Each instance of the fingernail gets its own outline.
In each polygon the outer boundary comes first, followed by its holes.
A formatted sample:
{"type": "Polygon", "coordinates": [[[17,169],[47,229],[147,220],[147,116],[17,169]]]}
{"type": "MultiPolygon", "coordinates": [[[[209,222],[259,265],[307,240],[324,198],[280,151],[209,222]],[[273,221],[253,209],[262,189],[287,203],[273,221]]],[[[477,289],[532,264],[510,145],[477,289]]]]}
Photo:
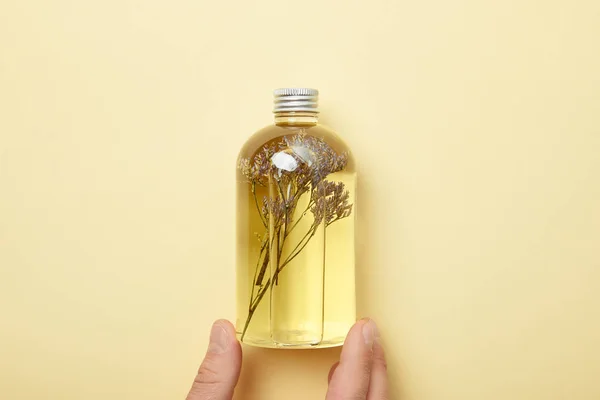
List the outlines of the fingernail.
{"type": "Polygon", "coordinates": [[[210,340],[208,348],[208,352],[219,354],[224,352],[228,350],[229,344],[229,335],[225,328],[218,322],[215,322],[212,327],[210,335],[210,340]]]}
{"type": "Polygon", "coordinates": [[[368,319],[367,323],[364,324],[362,330],[365,342],[371,349],[373,346],[374,341],[379,337],[379,332],[377,327],[374,321],[370,319],[368,319]]]}

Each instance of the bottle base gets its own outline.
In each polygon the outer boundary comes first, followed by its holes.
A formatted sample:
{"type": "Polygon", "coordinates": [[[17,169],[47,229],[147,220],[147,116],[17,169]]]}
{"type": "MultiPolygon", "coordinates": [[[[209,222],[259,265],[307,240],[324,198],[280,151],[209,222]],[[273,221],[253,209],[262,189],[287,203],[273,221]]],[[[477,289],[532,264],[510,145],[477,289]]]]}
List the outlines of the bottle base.
{"type": "MultiPolygon", "coordinates": [[[[305,330],[301,329],[290,330],[281,328],[272,330],[267,329],[253,329],[247,330],[242,338],[242,331],[238,328],[236,332],[237,339],[242,343],[254,347],[284,349],[314,349],[338,347],[343,345],[346,338],[347,334],[353,325],[353,320],[345,322],[326,322],[322,330],[309,329],[305,330]]],[[[239,320],[237,326],[241,326],[239,320]]]]}
{"type": "MultiPolygon", "coordinates": [[[[263,348],[284,349],[318,349],[338,347],[343,345],[345,337],[341,337],[337,338],[320,341],[310,342],[305,342],[301,341],[297,342],[281,342],[272,340],[258,339],[246,336],[241,342],[246,345],[263,348]]],[[[238,333],[238,339],[240,339],[240,335],[238,333]]]]}

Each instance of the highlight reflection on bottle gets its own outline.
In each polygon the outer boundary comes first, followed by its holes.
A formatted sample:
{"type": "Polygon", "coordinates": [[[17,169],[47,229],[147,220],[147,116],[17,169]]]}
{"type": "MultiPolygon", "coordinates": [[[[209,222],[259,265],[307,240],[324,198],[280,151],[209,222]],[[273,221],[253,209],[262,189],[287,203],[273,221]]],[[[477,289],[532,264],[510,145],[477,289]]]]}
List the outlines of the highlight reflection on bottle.
{"type": "Polygon", "coordinates": [[[354,254],[355,198],[356,175],[354,161],[347,146],[334,132],[318,124],[317,91],[313,89],[294,88],[275,90],[275,124],[260,130],[247,141],[239,155],[237,169],[237,330],[241,342],[260,347],[309,348],[330,347],[342,344],[349,329],[355,321],[355,258],[354,254]]]}

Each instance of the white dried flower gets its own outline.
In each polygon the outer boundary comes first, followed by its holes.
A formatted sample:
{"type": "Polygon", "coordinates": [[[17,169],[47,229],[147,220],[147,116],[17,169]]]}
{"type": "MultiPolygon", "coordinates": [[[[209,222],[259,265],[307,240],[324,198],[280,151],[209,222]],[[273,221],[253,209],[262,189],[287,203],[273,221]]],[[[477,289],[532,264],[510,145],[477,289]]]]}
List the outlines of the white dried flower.
{"type": "Polygon", "coordinates": [[[298,168],[298,163],[296,159],[291,155],[283,151],[276,153],[272,156],[271,161],[275,167],[281,170],[292,172],[298,168]]]}

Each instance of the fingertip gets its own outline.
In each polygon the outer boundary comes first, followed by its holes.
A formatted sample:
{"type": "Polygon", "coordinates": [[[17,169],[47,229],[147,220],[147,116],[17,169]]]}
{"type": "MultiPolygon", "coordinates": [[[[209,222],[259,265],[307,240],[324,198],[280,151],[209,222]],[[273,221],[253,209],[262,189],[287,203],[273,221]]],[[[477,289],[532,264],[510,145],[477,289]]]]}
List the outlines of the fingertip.
{"type": "Polygon", "coordinates": [[[236,334],[235,326],[228,320],[226,319],[219,319],[215,321],[214,320],[213,326],[217,325],[218,326],[222,327],[227,333],[228,337],[237,341],[236,334]]]}
{"type": "Polygon", "coordinates": [[[237,340],[234,326],[227,320],[220,319],[214,322],[211,329],[208,349],[204,359],[201,364],[196,377],[187,398],[189,400],[199,400],[207,398],[224,399],[231,398],[235,386],[239,377],[241,366],[241,346],[237,340]]]}
{"type": "Polygon", "coordinates": [[[375,322],[371,319],[366,319],[362,327],[362,332],[365,342],[368,347],[372,349],[374,343],[379,337],[379,331],[375,322]]]}
{"type": "Polygon", "coordinates": [[[362,318],[355,323],[351,328],[345,340],[341,355],[341,360],[343,360],[350,357],[351,353],[353,358],[358,354],[363,354],[372,348],[372,343],[374,339],[370,337],[374,331],[372,326],[370,324],[374,324],[370,318],[362,318]]]}
{"type": "Polygon", "coordinates": [[[236,335],[237,335],[235,327],[229,320],[223,319],[217,319],[213,324],[211,331],[211,343],[213,339],[212,333],[216,330],[225,334],[222,339],[225,341],[225,346],[228,350],[232,350],[235,358],[241,358],[241,347],[236,335]]]}
{"type": "Polygon", "coordinates": [[[354,324],[350,329],[346,338],[344,345],[348,342],[350,338],[358,332],[362,332],[363,326],[367,324],[370,320],[369,318],[362,318],[357,321],[354,324]]]}
{"type": "Polygon", "coordinates": [[[327,399],[350,398],[365,398],[367,394],[373,361],[373,352],[372,348],[377,332],[375,324],[372,320],[367,318],[357,321],[351,328],[347,336],[341,353],[339,366],[335,368],[338,373],[330,372],[330,382],[327,397],[327,399]]]}
{"type": "Polygon", "coordinates": [[[234,336],[235,338],[235,328],[232,323],[228,320],[224,319],[218,319],[214,321],[213,326],[219,326],[226,330],[229,336],[234,336]]]}

